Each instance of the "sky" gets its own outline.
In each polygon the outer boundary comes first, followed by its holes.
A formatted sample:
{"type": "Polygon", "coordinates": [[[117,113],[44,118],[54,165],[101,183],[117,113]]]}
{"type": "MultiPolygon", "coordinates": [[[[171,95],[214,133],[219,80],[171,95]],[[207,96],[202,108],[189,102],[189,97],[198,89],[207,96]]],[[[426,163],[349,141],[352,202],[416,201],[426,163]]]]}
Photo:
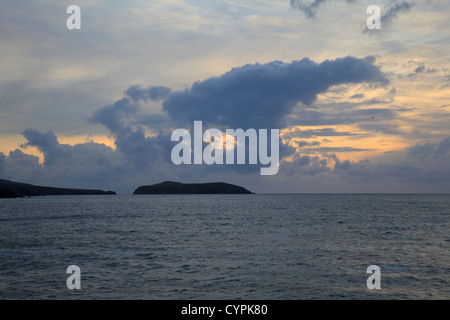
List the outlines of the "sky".
{"type": "Polygon", "coordinates": [[[447,0],[232,0],[74,1],[17,0],[0,2],[0,178],[41,185],[109,190],[129,195],[138,187],[168,180],[188,183],[221,181],[241,185],[256,193],[333,193],[337,192],[414,193],[450,193],[450,27],[448,23],[450,4],[447,0]],[[260,176],[260,165],[173,164],[170,154],[177,142],[171,141],[171,133],[178,128],[192,129],[194,121],[203,121],[203,128],[234,129],[280,129],[280,165],[276,175],[260,176]],[[79,5],[81,12],[81,29],[68,30],[66,23],[71,14],[65,11],[71,5],[79,5]],[[366,22],[371,14],[366,8],[376,4],[381,10],[381,29],[368,29],[366,22]]]}

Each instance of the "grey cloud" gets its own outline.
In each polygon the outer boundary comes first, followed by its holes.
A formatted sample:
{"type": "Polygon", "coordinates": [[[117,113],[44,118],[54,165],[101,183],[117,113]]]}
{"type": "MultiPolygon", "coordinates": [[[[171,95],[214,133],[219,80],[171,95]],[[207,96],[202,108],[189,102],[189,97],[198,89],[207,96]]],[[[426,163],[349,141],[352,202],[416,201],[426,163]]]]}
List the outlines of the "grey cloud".
{"type": "Polygon", "coordinates": [[[314,176],[325,173],[332,171],[328,166],[328,162],[327,158],[321,158],[318,156],[307,155],[301,154],[296,154],[292,162],[284,164],[285,169],[283,169],[287,176],[300,175],[314,176]]]}
{"type": "MultiPolygon", "coordinates": [[[[146,89],[136,84],[125,90],[122,98],[93,112],[88,119],[89,123],[100,124],[107,128],[115,140],[116,150],[98,143],[82,143],[73,146],[59,143],[54,131],[43,132],[29,128],[22,132],[26,140],[22,147],[36,147],[44,154],[44,165],[39,164],[37,158],[17,150],[9,155],[0,157],[0,169],[7,173],[23,164],[34,171],[21,170],[24,174],[28,172],[30,176],[52,177],[54,181],[72,181],[79,186],[110,182],[115,177],[141,177],[143,172],[150,172],[154,175],[168,176],[175,171],[170,159],[170,153],[174,143],[170,138],[171,131],[178,124],[190,129],[194,120],[204,120],[204,129],[214,126],[220,128],[280,128],[286,126],[285,117],[300,103],[307,105],[314,102],[318,94],[326,91],[332,86],[344,83],[377,82],[383,84],[388,82],[387,78],[375,64],[373,56],[362,59],[347,57],[316,63],[307,58],[289,63],[276,61],[266,64],[247,65],[233,69],[217,77],[196,82],[191,88],[174,92],[169,88],[162,86],[152,86],[146,89]],[[162,101],[162,113],[150,113],[144,110],[141,104],[149,101],[162,101]]],[[[202,173],[253,173],[259,171],[259,166],[230,165],[232,166],[202,166],[188,171],[202,173]]],[[[296,154],[296,149],[288,144],[280,144],[280,159],[296,154]]],[[[319,160],[311,162],[319,165],[319,160]]]]}
{"type": "Polygon", "coordinates": [[[140,108],[138,104],[133,103],[129,98],[125,97],[109,105],[105,106],[100,109],[95,111],[88,120],[93,123],[99,123],[107,128],[114,134],[119,134],[126,129],[123,124],[127,118],[134,116],[140,108]]]}
{"type": "Polygon", "coordinates": [[[320,147],[318,148],[308,148],[302,149],[302,152],[307,153],[315,153],[313,154],[322,153],[331,153],[352,152],[369,151],[373,151],[377,149],[365,149],[361,148],[343,147],[320,147]]]}
{"type": "Polygon", "coordinates": [[[341,162],[336,157],[336,162],[333,172],[339,175],[343,178],[355,182],[367,181],[371,182],[382,181],[394,181],[397,183],[405,183],[417,186],[422,186],[421,190],[425,191],[432,190],[444,190],[441,188],[446,188],[450,192],[450,181],[448,177],[450,176],[450,136],[437,143],[432,143],[418,144],[409,148],[403,153],[399,151],[395,152],[396,156],[391,158],[387,156],[384,162],[372,163],[368,160],[355,162],[347,160],[341,162]],[[422,189],[426,186],[430,189],[422,189]]]}
{"type": "Polygon", "coordinates": [[[391,6],[386,10],[387,9],[383,10],[386,12],[382,15],[382,20],[381,20],[384,27],[387,24],[389,24],[396,18],[399,13],[408,12],[411,8],[411,4],[405,1],[400,2],[402,3],[397,3],[391,6]]]}
{"type": "Polygon", "coordinates": [[[159,101],[166,99],[170,95],[171,89],[167,87],[163,86],[153,86],[149,88],[145,89],[138,85],[134,85],[125,90],[125,94],[133,100],[133,102],[137,102],[141,100],[148,101],[146,100],[159,101]]]}
{"type": "Polygon", "coordinates": [[[416,73],[420,73],[424,71],[425,70],[425,66],[422,62],[415,70],[414,72],[416,73]]]}
{"type": "Polygon", "coordinates": [[[47,177],[47,175],[45,171],[39,163],[39,158],[33,155],[27,154],[17,148],[16,150],[12,151],[6,156],[2,153],[0,153],[0,172],[3,178],[9,179],[21,182],[28,182],[32,180],[38,181],[47,177]]]}
{"type": "Polygon", "coordinates": [[[416,62],[412,61],[413,64],[414,62],[417,66],[412,73],[408,74],[408,78],[409,76],[410,78],[422,73],[434,73],[438,71],[438,69],[434,68],[427,68],[423,62],[416,62]]]}
{"type": "Polygon", "coordinates": [[[292,8],[294,8],[304,12],[307,17],[311,17],[315,16],[317,10],[320,5],[326,2],[326,0],[315,0],[311,1],[303,0],[291,0],[290,3],[292,8]]]}
{"type": "Polygon", "coordinates": [[[56,163],[60,159],[69,155],[70,151],[66,148],[60,145],[55,134],[51,130],[45,133],[40,132],[37,130],[29,128],[24,131],[23,134],[27,141],[22,147],[32,146],[36,147],[44,154],[45,158],[45,164],[50,165],[56,163]]]}
{"type": "Polygon", "coordinates": [[[304,140],[300,141],[296,141],[296,145],[301,148],[301,147],[310,146],[319,146],[321,143],[317,141],[307,141],[304,140]]]}
{"type": "MultiPolygon", "coordinates": [[[[321,6],[326,3],[324,2],[330,2],[327,0],[291,0],[290,3],[292,8],[297,9],[305,13],[306,17],[310,18],[315,16],[320,6],[321,6]]],[[[355,1],[353,0],[344,0],[348,3],[352,3],[355,1]]]]}
{"type": "Polygon", "coordinates": [[[437,144],[427,143],[420,145],[416,145],[409,150],[409,154],[415,157],[417,157],[423,160],[430,160],[437,159],[443,157],[450,157],[450,137],[447,137],[437,144]]]}
{"type": "Polygon", "coordinates": [[[364,98],[365,95],[363,94],[356,94],[350,97],[352,99],[360,99],[364,98]]]}
{"type": "Polygon", "coordinates": [[[139,167],[147,166],[150,161],[156,161],[161,157],[165,158],[166,163],[170,158],[170,146],[171,141],[169,134],[158,133],[154,136],[149,137],[146,133],[145,127],[139,124],[142,120],[142,115],[147,116],[147,123],[150,115],[143,113],[138,103],[134,103],[129,98],[125,97],[118,100],[114,103],[106,106],[94,112],[88,120],[93,123],[98,123],[104,125],[111,133],[115,138],[115,143],[117,150],[125,155],[135,165],[139,167]]]}
{"type": "Polygon", "coordinates": [[[116,187],[118,182],[123,180],[129,174],[135,175],[138,170],[131,164],[123,153],[114,150],[103,144],[91,142],[77,144],[73,146],[59,143],[55,134],[51,131],[43,132],[33,129],[26,129],[23,134],[27,142],[21,146],[25,149],[30,146],[36,147],[44,156],[44,163],[40,165],[38,157],[27,154],[18,149],[10,152],[8,156],[3,155],[4,161],[0,161],[0,165],[4,166],[4,177],[17,181],[42,184],[48,184],[53,186],[82,187],[90,188],[94,186],[102,189],[116,187]]]}
{"type": "Polygon", "coordinates": [[[326,92],[331,86],[348,83],[361,83],[365,82],[387,84],[389,81],[385,75],[374,63],[374,56],[360,59],[349,56],[317,63],[307,58],[289,63],[275,61],[265,64],[245,65],[234,69],[220,76],[197,82],[190,88],[183,91],[172,92],[163,103],[163,108],[171,118],[182,124],[191,123],[196,120],[202,120],[208,124],[221,127],[226,126],[233,128],[282,128],[286,126],[285,118],[298,104],[311,105],[316,99],[318,94],[326,92]]]}

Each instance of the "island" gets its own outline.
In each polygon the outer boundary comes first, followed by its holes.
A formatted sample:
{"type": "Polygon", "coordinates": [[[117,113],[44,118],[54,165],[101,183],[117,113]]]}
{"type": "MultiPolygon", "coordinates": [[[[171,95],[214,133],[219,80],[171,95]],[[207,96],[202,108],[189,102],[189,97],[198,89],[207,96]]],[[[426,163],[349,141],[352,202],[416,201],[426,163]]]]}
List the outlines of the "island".
{"type": "Polygon", "coordinates": [[[35,196],[58,195],[114,195],[117,193],[113,191],[92,190],[88,189],[57,188],[53,187],[39,186],[23,183],[0,179],[0,198],[7,198],[28,197],[35,196]]]}
{"type": "Polygon", "coordinates": [[[134,191],[134,194],[252,194],[254,193],[242,187],[226,183],[221,182],[205,183],[193,183],[187,184],[176,182],[170,181],[166,181],[161,183],[146,186],[142,186],[138,188],[134,191]]]}

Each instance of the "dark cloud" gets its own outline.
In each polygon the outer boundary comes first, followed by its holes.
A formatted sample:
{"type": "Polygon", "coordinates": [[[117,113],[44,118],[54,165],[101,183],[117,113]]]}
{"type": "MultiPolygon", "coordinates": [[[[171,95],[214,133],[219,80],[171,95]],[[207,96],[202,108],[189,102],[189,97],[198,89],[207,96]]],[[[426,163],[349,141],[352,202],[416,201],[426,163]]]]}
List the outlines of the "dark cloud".
{"type": "Polygon", "coordinates": [[[310,141],[300,140],[302,141],[297,141],[295,142],[297,146],[301,148],[303,147],[310,146],[308,147],[312,146],[315,147],[320,145],[321,143],[317,141],[310,141]]]}
{"type": "Polygon", "coordinates": [[[425,66],[422,62],[415,70],[414,72],[416,73],[420,73],[424,71],[425,70],[425,66]]]}
{"type": "Polygon", "coordinates": [[[388,25],[395,19],[396,19],[398,14],[401,13],[408,12],[411,8],[411,4],[405,1],[400,2],[402,3],[397,3],[389,7],[384,9],[383,12],[381,22],[382,20],[382,26],[388,25]]]}
{"type": "Polygon", "coordinates": [[[315,16],[317,10],[320,5],[326,2],[326,0],[315,0],[311,1],[305,0],[291,0],[290,3],[292,8],[294,8],[303,11],[307,17],[311,17],[315,16]]]}
{"type": "Polygon", "coordinates": [[[441,158],[450,158],[450,137],[443,140],[437,144],[428,143],[420,145],[416,145],[409,150],[409,154],[414,157],[417,157],[422,160],[428,160],[432,161],[441,158]]]}
{"type": "Polygon", "coordinates": [[[137,102],[141,100],[145,101],[150,100],[154,101],[158,101],[166,99],[170,95],[171,89],[164,86],[153,86],[149,88],[145,89],[138,85],[134,85],[125,90],[125,94],[129,97],[135,102],[137,102]]]}
{"type": "Polygon", "coordinates": [[[91,142],[77,144],[73,146],[59,143],[55,134],[51,131],[43,132],[33,129],[26,129],[23,134],[27,142],[22,145],[25,149],[30,146],[35,147],[44,155],[44,164],[39,164],[39,158],[33,155],[27,154],[18,149],[10,152],[7,156],[0,154],[0,170],[3,165],[3,177],[18,181],[55,186],[68,187],[95,188],[105,189],[120,188],[120,184],[127,179],[128,175],[138,178],[137,172],[139,171],[124,154],[103,144],[91,142]]]}
{"type": "Polygon", "coordinates": [[[434,68],[427,68],[423,62],[417,62],[413,61],[410,63],[413,63],[417,65],[417,66],[412,73],[408,74],[408,77],[412,78],[413,77],[419,74],[424,73],[434,73],[438,71],[438,69],[434,68]]]}
{"type": "Polygon", "coordinates": [[[360,59],[349,56],[332,60],[327,60],[321,63],[317,63],[307,58],[289,63],[285,63],[278,61],[262,64],[245,65],[234,69],[220,76],[197,82],[190,88],[183,91],[172,92],[163,103],[163,108],[171,118],[182,124],[191,123],[196,120],[202,120],[211,126],[235,128],[282,128],[286,126],[285,118],[298,104],[311,105],[316,99],[318,94],[326,92],[332,86],[349,83],[361,83],[365,82],[387,84],[388,80],[384,73],[374,64],[374,56],[360,59]]]}
{"type": "Polygon", "coordinates": [[[356,94],[350,97],[352,99],[360,99],[364,98],[365,95],[363,94],[356,94]]]}
{"type": "Polygon", "coordinates": [[[16,150],[12,151],[6,156],[2,153],[0,153],[0,172],[3,178],[19,181],[27,182],[31,180],[38,181],[44,179],[48,176],[45,169],[39,163],[39,158],[33,155],[27,154],[17,148],[16,150]]]}
{"type": "MultiPolygon", "coordinates": [[[[297,9],[305,13],[306,17],[310,18],[315,16],[320,6],[321,6],[327,2],[331,2],[327,0],[291,0],[290,3],[292,8],[297,9]]],[[[344,1],[348,3],[352,3],[356,0],[346,0],[344,1]]]]}
{"type": "Polygon", "coordinates": [[[23,134],[27,141],[26,143],[22,144],[22,147],[32,146],[37,148],[44,154],[45,160],[45,165],[52,165],[58,162],[60,159],[70,155],[70,151],[64,146],[60,145],[55,134],[51,130],[45,133],[40,132],[37,130],[29,128],[24,131],[23,134]]]}
{"type": "Polygon", "coordinates": [[[97,123],[101,124],[111,131],[112,134],[118,135],[123,133],[123,131],[126,131],[125,123],[128,118],[133,118],[140,109],[139,105],[132,102],[128,97],[124,97],[110,105],[105,106],[102,108],[94,112],[88,120],[93,123],[97,123]]]}
{"type": "Polygon", "coordinates": [[[143,113],[139,104],[134,102],[127,97],[118,100],[114,103],[106,106],[94,112],[88,120],[93,123],[99,123],[106,127],[114,137],[117,150],[125,155],[135,165],[139,167],[148,166],[150,161],[156,161],[163,157],[166,162],[170,160],[171,141],[168,133],[163,133],[159,132],[152,136],[147,136],[146,127],[140,124],[144,115],[146,122],[152,124],[148,119],[153,116],[143,113]]]}
{"type": "Polygon", "coordinates": [[[284,171],[287,176],[300,175],[314,176],[332,171],[328,165],[328,159],[323,157],[308,155],[300,154],[296,154],[294,157],[292,162],[286,163],[283,165],[285,166],[284,171]]]}

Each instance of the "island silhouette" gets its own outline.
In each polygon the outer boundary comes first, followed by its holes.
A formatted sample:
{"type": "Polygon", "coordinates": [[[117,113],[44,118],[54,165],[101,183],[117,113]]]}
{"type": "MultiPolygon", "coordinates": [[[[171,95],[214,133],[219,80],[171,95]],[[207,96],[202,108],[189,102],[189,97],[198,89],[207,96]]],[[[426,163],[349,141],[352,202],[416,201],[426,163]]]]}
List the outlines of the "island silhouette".
{"type": "Polygon", "coordinates": [[[161,183],[150,185],[145,186],[141,186],[134,191],[134,194],[252,194],[254,193],[240,186],[235,185],[221,182],[203,183],[182,183],[170,181],[166,181],[161,183]]]}
{"type": "MultiPolygon", "coordinates": [[[[134,192],[135,195],[142,194],[254,194],[254,193],[240,186],[222,182],[202,183],[183,183],[171,181],[166,181],[157,184],[142,186],[138,187],[134,192]]],[[[116,192],[91,189],[62,188],[45,186],[41,186],[25,183],[12,181],[4,179],[0,179],[0,198],[10,198],[55,195],[116,195],[116,192]]]]}
{"type": "Polygon", "coordinates": [[[117,193],[113,191],[108,191],[85,189],[59,188],[52,187],[40,186],[18,182],[8,180],[0,179],[0,198],[7,198],[28,197],[35,196],[58,195],[114,195],[117,193]]]}

